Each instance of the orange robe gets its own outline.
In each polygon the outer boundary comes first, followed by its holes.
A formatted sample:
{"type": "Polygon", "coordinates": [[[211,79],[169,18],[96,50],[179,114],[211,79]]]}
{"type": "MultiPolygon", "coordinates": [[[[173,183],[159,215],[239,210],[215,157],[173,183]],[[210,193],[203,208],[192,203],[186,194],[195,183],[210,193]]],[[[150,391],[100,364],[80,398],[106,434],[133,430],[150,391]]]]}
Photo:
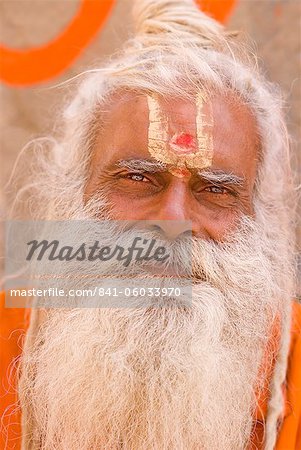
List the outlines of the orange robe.
{"type": "MultiPolygon", "coordinates": [[[[21,445],[21,415],[17,405],[16,382],[16,365],[22,349],[22,344],[29,322],[30,310],[5,308],[4,294],[0,294],[0,358],[1,364],[0,368],[1,376],[0,395],[1,403],[0,414],[2,418],[1,425],[0,450],[19,450],[21,445]]],[[[284,388],[285,400],[284,420],[279,431],[276,450],[301,450],[301,305],[294,302],[291,334],[290,351],[286,384],[284,388]]],[[[263,422],[258,419],[255,426],[251,445],[251,449],[262,450],[263,422]]],[[[260,409],[264,411],[266,407],[266,400],[259,401],[260,409]]]]}

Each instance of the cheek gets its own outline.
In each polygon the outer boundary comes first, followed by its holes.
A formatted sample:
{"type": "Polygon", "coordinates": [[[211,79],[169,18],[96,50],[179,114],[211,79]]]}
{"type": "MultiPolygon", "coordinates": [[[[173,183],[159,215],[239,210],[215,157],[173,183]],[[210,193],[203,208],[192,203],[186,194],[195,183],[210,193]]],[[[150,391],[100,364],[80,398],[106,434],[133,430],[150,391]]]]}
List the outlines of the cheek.
{"type": "Polygon", "coordinates": [[[226,239],[228,235],[232,233],[238,226],[241,216],[241,212],[237,210],[233,209],[220,209],[211,211],[206,210],[206,214],[202,215],[199,219],[203,224],[202,226],[206,231],[207,236],[211,239],[215,241],[222,241],[226,239]]]}
{"type": "Polygon", "coordinates": [[[147,201],[140,199],[130,199],[126,196],[115,192],[108,192],[106,196],[110,210],[111,216],[113,220],[144,220],[147,214],[148,208],[147,201]]]}

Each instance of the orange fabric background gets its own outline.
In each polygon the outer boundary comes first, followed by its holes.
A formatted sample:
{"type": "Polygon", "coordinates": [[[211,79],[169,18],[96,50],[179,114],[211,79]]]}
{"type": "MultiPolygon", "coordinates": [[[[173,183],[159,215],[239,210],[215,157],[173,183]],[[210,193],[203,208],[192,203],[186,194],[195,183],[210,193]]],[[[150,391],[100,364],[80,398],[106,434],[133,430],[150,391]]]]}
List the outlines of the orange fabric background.
{"type": "MultiPolygon", "coordinates": [[[[13,49],[0,45],[0,55],[1,65],[0,78],[9,85],[25,86],[42,82],[58,75],[65,71],[89,44],[101,29],[109,13],[114,6],[115,0],[82,0],[77,13],[73,19],[69,24],[55,39],[40,47],[23,50],[13,49]]],[[[233,8],[237,0],[196,0],[200,7],[218,20],[224,22],[233,8]]]]}

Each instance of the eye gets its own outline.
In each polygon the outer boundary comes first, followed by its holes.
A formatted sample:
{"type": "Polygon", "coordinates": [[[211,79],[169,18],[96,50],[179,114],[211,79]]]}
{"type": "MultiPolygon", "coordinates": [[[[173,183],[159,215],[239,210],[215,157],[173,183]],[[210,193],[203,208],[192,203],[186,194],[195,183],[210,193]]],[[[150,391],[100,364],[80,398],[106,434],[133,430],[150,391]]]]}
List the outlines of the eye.
{"type": "Polygon", "coordinates": [[[124,178],[137,182],[146,182],[150,181],[142,174],[138,173],[130,173],[126,175],[125,174],[124,178]]]}
{"type": "Polygon", "coordinates": [[[223,194],[221,195],[229,194],[229,190],[222,187],[216,186],[210,186],[204,189],[207,193],[208,192],[215,194],[223,194]]]}

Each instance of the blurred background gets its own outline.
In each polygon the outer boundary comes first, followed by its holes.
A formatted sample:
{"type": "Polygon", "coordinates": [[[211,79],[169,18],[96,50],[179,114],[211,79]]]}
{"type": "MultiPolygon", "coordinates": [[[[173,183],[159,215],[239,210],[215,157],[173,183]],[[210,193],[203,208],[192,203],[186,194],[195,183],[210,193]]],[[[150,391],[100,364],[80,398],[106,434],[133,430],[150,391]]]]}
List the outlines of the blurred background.
{"type": "MultiPolygon", "coordinates": [[[[1,127],[0,132],[1,154],[0,174],[2,187],[7,182],[18,153],[27,142],[33,138],[51,134],[64,98],[72,89],[72,84],[66,89],[54,86],[76,75],[106,58],[116,51],[133,30],[130,13],[132,0],[0,0],[0,73],[1,127]]],[[[200,7],[231,29],[238,30],[247,35],[256,43],[260,61],[269,79],[281,85],[287,100],[287,119],[293,142],[292,162],[299,184],[301,181],[301,141],[300,116],[301,96],[300,73],[301,35],[300,21],[301,15],[301,0],[197,0],[200,7]]],[[[0,195],[0,212],[4,213],[6,208],[3,188],[0,195]]],[[[298,236],[301,249],[301,220],[299,220],[298,236]]]]}

